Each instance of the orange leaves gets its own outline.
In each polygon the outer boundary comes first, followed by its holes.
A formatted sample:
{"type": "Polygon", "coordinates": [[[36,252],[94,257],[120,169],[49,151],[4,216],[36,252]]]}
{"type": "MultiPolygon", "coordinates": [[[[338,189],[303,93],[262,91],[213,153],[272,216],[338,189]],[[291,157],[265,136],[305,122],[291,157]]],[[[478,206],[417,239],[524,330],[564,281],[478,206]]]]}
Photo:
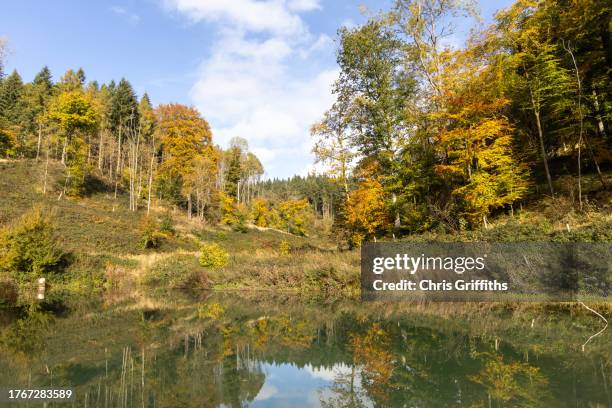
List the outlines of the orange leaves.
{"type": "Polygon", "coordinates": [[[155,111],[158,121],[157,133],[161,142],[163,154],[163,162],[159,171],[161,178],[172,178],[181,177],[184,185],[181,187],[186,191],[190,190],[189,186],[195,166],[198,164],[197,158],[203,155],[209,157],[214,156],[211,148],[212,140],[212,135],[209,124],[201,117],[198,111],[194,108],[179,104],[168,104],[159,106],[155,111]]]}

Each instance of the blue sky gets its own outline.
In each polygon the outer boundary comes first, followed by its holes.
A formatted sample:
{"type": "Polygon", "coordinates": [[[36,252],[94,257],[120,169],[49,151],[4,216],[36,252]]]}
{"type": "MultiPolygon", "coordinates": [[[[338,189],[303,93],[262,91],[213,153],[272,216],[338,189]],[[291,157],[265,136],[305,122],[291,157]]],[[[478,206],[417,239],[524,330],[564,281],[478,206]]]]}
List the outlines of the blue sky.
{"type": "MultiPolygon", "coordinates": [[[[339,26],[357,24],[365,20],[359,6],[364,6],[373,11],[388,9],[391,0],[166,0],[86,1],[79,0],[30,1],[7,1],[0,16],[0,36],[8,39],[10,52],[6,66],[7,71],[16,68],[28,82],[42,66],[48,65],[57,80],[67,69],[83,67],[88,79],[106,82],[126,77],[140,96],[146,90],[155,103],[177,102],[196,106],[212,126],[215,142],[225,147],[231,137],[240,136],[248,140],[251,148],[262,160],[268,177],[285,177],[308,172],[314,162],[310,150],[312,142],[307,129],[333,102],[329,87],[338,74],[335,59],[335,34],[339,26]]],[[[483,18],[488,21],[496,10],[508,6],[512,0],[482,0],[480,6],[483,18]]],[[[455,40],[460,42],[468,26],[460,22],[455,40]]]]}

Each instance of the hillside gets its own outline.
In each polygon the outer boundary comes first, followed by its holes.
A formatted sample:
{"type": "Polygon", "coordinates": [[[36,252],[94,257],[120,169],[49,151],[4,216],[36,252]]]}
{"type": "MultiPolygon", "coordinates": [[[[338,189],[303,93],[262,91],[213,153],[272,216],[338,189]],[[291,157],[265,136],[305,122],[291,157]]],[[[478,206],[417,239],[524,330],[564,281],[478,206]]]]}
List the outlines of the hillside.
{"type": "MultiPolygon", "coordinates": [[[[66,288],[72,293],[86,294],[112,288],[129,296],[143,288],[204,289],[267,289],[297,291],[305,295],[354,296],[359,293],[359,251],[338,251],[332,241],[324,238],[295,236],[284,232],[249,225],[246,231],[240,232],[224,226],[207,224],[195,219],[188,220],[183,212],[161,207],[153,208],[151,218],[156,225],[165,220],[171,224],[170,231],[158,234],[158,246],[146,249],[143,245],[143,234],[147,227],[146,209],[128,211],[128,195],[120,191],[115,200],[113,188],[94,178],[88,184],[97,186],[80,199],[65,198],[62,193],[63,165],[49,162],[46,193],[43,194],[45,164],[27,161],[0,161],[0,219],[0,225],[9,226],[18,223],[20,217],[37,207],[51,219],[55,235],[65,256],[60,270],[48,278],[58,293],[66,288]],[[203,244],[216,244],[229,255],[228,264],[221,268],[203,268],[199,261],[203,244]]],[[[547,198],[526,203],[511,214],[501,213],[492,218],[488,227],[474,230],[432,231],[403,238],[412,241],[518,241],[522,240],[583,241],[611,241],[612,221],[609,192],[598,190],[596,179],[587,177],[584,182],[587,210],[580,212],[575,210],[575,205],[566,198],[547,198]]],[[[555,181],[557,189],[562,191],[572,185],[573,180],[561,178],[555,181]]]]}
{"type": "Polygon", "coordinates": [[[32,161],[2,161],[0,165],[0,190],[7,193],[0,195],[0,225],[7,226],[14,224],[33,208],[39,208],[50,217],[59,245],[66,254],[65,270],[49,280],[62,283],[59,287],[82,293],[96,292],[109,288],[134,290],[142,285],[186,289],[209,288],[236,288],[294,290],[308,290],[307,286],[330,273],[343,286],[357,287],[359,262],[357,253],[334,253],[332,243],[322,239],[301,237],[274,230],[250,226],[246,232],[235,231],[227,227],[207,225],[197,220],[188,220],[183,213],[164,208],[153,208],[151,219],[171,218],[173,232],[160,235],[159,245],[155,248],[144,249],[142,242],[143,229],[146,224],[146,209],[133,212],[128,210],[128,196],[120,191],[115,200],[113,189],[96,180],[97,189],[78,199],[65,198],[62,193],[63,165],[50,162],[48,169],[47,192],[43,194],[45,164],[32,161]],[[230,254],[228,265],[220,270],[207,270],[199,265],[200,246],[205,243],[216,243],[230,254]],[[313,276],[309,282],[304,281],[304,276],[313,276]],[[302,262],[294,262],[297,255],[302,262]]]}

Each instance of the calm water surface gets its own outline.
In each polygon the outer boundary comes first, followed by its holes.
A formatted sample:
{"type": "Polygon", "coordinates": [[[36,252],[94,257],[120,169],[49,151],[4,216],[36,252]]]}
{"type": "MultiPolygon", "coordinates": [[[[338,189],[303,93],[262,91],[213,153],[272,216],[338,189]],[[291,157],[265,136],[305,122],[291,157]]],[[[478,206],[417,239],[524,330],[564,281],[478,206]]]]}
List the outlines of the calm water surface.
{"type": "MultiPolygon", "coordinates": [[[[16,387],[72,387],[77,397],[71,403],[46,406],[105,407],[314,407],[607,407],[611,406],[612,350],[608,333],[593,340],[582,353],[579,346],[602,325],[592,315],[564,306],[491,308],[445,304],[422,306],[326,302],[268,295],[199,294],[191,296],[175,293],[109,298],[98,304],[50,301],[43,306],[0,311],[0,385],[16,387]]],[[[2,406],[44,406],[34,403],[2,406]]]]}

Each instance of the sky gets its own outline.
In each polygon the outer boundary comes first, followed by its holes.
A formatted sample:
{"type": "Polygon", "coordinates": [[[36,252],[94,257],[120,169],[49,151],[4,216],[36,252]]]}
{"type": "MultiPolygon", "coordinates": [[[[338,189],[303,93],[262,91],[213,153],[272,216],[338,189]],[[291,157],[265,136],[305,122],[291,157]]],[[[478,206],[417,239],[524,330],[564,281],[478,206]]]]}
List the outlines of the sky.
{"type": "MultiPolygon", "coordinates": [[[[330,88],[339,74],[335,60],[336,34],[339,27],[356,25],[366,21],[368,13],[390,9],[391,0],[129,0],[122,1],[41,0],[7,1],[0,16],[0,37],[8,38],[9,50],[6,72],[17,69],[25,81],[30,81],[45,64],[49,67],[56,81],[67,69],[83,67],[88,79],[104,83],[126,77],[140,97],[146,91],[155,104],[175,102],[195,106],[213,128],[213,142],[225,148],[232,137],[239,136],[248,140],[250,149],[262,160],[268,178],[283,178],[298,174],[304,175],[313,169],[312,140],[308,129],[334,103],[330,88]]],[[[480,0],[480,10],[484,21],[490,21],[495,11],[508,6],[512,0],[480,0]]],[[[471,22],[459,21],[453,42],[461,45],[471,22]]]]}

